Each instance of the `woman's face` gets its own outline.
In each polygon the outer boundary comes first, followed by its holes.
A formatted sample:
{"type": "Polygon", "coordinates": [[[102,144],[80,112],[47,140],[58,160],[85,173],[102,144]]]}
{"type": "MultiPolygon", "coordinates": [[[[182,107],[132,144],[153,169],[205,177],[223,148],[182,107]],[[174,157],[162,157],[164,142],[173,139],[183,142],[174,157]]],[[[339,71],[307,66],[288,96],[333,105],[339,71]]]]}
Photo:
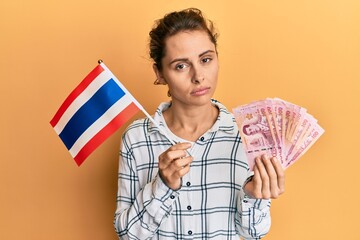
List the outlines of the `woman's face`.
{"type": "Polygon", "coordinates": [[[203,31],[182,31],[166,39],[165,55],[162,60],[162,71],[158,71],[155,67],[155,71],[160,82],[168,84],[173,103],[175,102],[187,105],[198,105],[209,104],[209,101],[213,95],[216,87],[218,75],[218,59],[215,46],[210,40],[208,34],[203,31]]]}

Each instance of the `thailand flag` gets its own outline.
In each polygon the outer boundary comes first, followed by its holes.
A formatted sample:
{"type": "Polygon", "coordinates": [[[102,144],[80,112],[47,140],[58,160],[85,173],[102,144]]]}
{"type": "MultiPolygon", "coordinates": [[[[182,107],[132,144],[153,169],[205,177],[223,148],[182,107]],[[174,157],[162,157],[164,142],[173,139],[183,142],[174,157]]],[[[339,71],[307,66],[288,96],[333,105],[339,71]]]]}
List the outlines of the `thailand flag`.
{"type": "Polygon", "coordinates": [[[50,123],[65,145],[76,162],[79,167],[87,157],[102,143],[137,112],[143,108],[118,80],[104,64],[100,62],[71,93],[66,99],[50,122],[50,123]]]}

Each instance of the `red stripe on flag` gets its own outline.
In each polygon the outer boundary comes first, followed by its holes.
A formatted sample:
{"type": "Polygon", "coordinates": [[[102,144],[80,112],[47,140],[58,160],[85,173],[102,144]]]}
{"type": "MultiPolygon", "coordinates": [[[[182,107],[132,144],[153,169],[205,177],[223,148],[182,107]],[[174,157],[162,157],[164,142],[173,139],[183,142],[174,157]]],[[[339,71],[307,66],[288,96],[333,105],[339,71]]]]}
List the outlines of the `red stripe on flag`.
{"type": "Polygon", "coordinates": [[[54,116],[50,123],[53,127],[57,124],[61,117],[74,100],[85,90],[88,86],[100,73],[104,71],[104,69],[100,66],[102,65],[97,65],[82,81],[69,95],[60,107],[59,109],[54,116]]]}
{"type": "Polygon", "coordinates": [[[128,106],[121,112],[110,122],[91,139],[87,142],[84,146],[74,158],[74,159],[79,167],[87,157],[102,143],[120,127],[125,123],[134,115],[139,111],[139,109],[133,102],[128,106]]]}

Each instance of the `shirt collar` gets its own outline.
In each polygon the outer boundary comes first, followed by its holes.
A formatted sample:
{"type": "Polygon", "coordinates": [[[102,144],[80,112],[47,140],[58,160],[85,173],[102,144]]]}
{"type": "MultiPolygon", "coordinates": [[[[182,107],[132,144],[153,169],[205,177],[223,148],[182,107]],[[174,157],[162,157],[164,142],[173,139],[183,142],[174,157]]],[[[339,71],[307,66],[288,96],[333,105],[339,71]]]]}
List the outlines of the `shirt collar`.
{"type": "MultiPolygon", "coordinates": [[[[219,114],[217,119],[215,123],[209,131],[209,132],[222,131],[232,133],[236,130],[236,123],[234,118],[232,114],[228,111],[224,105],[223,105],[218,101],[214,99],[211,99],[211,102],[218,107],[219,111],[219,114]]],[[[154,115],[154,120],[158,123],[159,127],[166,129],[166,131],[169,131],[165,122],[162,112],[169,108],[171,104],[171,102],[162,102],[157,109],[154,115]]],[[[148,130],[148,133],[151,134],[155,132],[159,132],[159,130],[157,126],[152,122],[150,122],[148,130]]]]}

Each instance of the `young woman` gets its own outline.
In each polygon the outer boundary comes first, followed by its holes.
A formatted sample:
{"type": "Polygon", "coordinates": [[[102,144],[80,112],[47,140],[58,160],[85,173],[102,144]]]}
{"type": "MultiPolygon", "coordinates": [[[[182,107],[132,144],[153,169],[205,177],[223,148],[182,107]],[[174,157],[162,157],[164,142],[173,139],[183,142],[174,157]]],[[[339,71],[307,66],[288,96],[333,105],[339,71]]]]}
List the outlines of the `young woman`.
{"type": "Polygon", "coordinates": [[[161,130],[147,118],[136,121],[130,125],[123,135],[120,156],[117,205],[114,224],[120,239],[239,239],[240,236],[246,239],[259,239],[268,232],[270,225],[270,199],[278,197],[284,190],[284,173],[277,159],[264,156],[257,157],[254,171],[250,173],[237,126],[232,114],[220,103],[212,98],[216,88],[219,67],[218,62],[216,36],[212,23],[204,18],[199,9],[188,9],[170,13],[158,21],[150,33],[150,55],[154,62],[153,68],[157,78],[155,84],[168,84],[170,101],[160,104],[154,116],[161,130]]]}

